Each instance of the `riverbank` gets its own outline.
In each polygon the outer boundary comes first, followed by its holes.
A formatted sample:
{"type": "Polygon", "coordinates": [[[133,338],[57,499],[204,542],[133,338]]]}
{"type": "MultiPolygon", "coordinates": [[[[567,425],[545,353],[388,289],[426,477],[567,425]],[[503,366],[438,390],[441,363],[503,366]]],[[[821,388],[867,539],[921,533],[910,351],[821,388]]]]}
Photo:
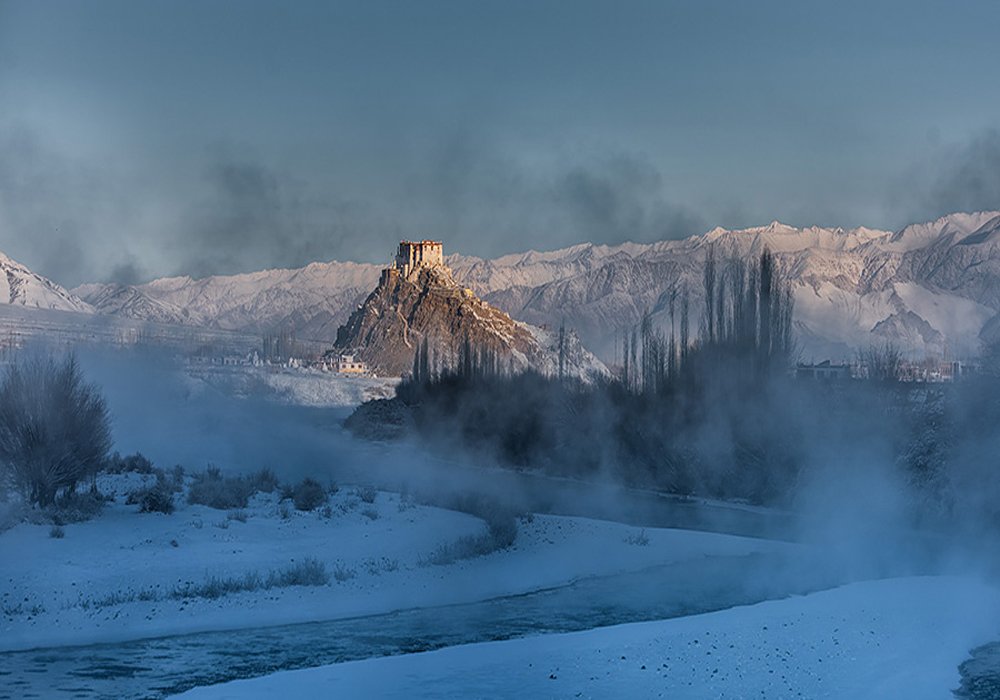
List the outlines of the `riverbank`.
{"type": "Polygon", "coordinates": [[[125,504],[127,493],[152,478],[148,475],[124,474],[101,477],[101,488],[116,497],[95,520],[63,526],[63,537],[52,537],[51,525],[22,523],[0,534],[0,560],[6,562],[0,587],[0,651],[119,641],[188,633],[347,618],[410,608],[471,602],[562,585],[580,578],[613,574],[693,559],[798,551],[795,545],[727,535],[664,529],[645,529],[576,517],[536,516],[521,519],[515,544],[508,549],[447,564],[427,563],[441,547],[484,532],[484,522],[467,514],[415,504],[397,494],[342,486],[324,508],[308,512],[297,511],[275,493],[256,493],[246,508],[228,512],[177,500],[177,510],[170,514],[138,513],[138,506],[125,504]],[[284,572],[312,562],[321,566],[330,579],[317,585],[247,585],[246,581],[281,579],[284,572]]]}
{"type": "Polygon", "coordinates": [[[958,666],[973,647],[995,638],[1000,619],[1000,591],[974,579],[951,577],[913,577],[854,583],[836,589],[690,617],[447,648],[433,652],[378,658],[289,672],[196,689],[179,696],[188,700],[245,700],[274,697],[320,698],[335,690],[338,698],[582,697],[587,698],[663,697],[668,698],[907,698],[911,700],[946,698],[959,684],[958,666]]]}

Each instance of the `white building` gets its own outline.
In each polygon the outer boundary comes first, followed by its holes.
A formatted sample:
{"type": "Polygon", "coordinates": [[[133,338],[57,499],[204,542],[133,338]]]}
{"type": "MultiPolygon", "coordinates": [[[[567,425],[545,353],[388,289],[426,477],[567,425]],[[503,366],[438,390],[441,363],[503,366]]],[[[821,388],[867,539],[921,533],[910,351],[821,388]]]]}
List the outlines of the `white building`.
{"type": "Polygon", "coordinates": [[[424,240],[419,242],[409,241],[401,241],[394,262],[393,266],[404,279],[409,277],[410,273],[422,266],[443,266],[443,244],[439,241],[424,240]]]}
{"type": "Polygon", "coordinates": [[[337,357],[334,368],[337,373],[342,375],[361,376],[369,375],[369,369],[367,364],[354,356],[353,354],[342,354],[337,357]]]}

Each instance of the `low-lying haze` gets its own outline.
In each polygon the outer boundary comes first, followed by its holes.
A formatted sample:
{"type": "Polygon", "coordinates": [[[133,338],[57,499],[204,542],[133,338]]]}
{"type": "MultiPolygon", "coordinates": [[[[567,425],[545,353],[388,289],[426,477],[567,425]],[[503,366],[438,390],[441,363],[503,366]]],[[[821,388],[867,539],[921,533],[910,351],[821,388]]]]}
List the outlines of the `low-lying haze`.
{"type": "Polygon", "coordinates": [[[734,228],[780,219],[789,223],[893,228],[958,210],[998,208],[1000,196],[996,173],[999,95],[982,81],[1000,69],[993,32],[999,9],[990,3],[839,3],[823,6],[794,3],[590,3],[520,2],[491,5],[455,3],[226,3],[154,2],[40,3],[0,0],[0,250],[67,286],[91,280],[141,281],[168,274],[208,275],[337,259],[381,262],[400,236],[447,239],[451,250],[484,257],[531,248],[550,249],[586,240],[602,243],[684,237],[718,225],[734,228]],[[953,52],[933,49],[951,41],[953,52]]]}

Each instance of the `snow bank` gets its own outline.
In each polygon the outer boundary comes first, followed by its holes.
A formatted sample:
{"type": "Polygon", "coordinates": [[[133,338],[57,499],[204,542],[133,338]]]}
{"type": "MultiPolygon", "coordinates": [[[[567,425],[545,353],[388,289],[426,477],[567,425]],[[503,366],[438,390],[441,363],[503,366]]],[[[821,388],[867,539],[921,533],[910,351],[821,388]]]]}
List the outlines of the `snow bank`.
{"type": "Polygon", "coordinates": [[[66,525],[64,539],[49,538],[49,525],[22,524],[0,534],[0,558],[5,564],[0,590],[0,651],[60,645],[118,641],[192,632],[330,620],[411,608],[473,602],[566,584],[582,577],[608,575],[711,556],[733,556],[795,550],[795,545],[709,533],[635,528],[614,523],[562,516],[538,516],[520,524],[517,541],[510,549],[444,566],[421,566],[421,561],[441,545],[485,530],[484,522],[463,513],[409,504],[395,494],[380,492],[373,505],[360,502],[351,488],[342,488],[332,500],[326,517],[320,512],[283,511],[276,494],[257,494],[239,518],[202,506],[181,504],[173,515],[137,513],[138,507],[123,505],[125,493],[141,484],[137,474],[108,477],[120,481],[116,502],[94,521],[66,525]],[[241,577],[252,572],[264,574],[309,558],[320,560],[331,573],[339,569],[352,575],[324,586],[282,588],[235,593],[216,599],[192,598],[177,600],[161,594],[154,600],[132,599],[106,604],[112,597],[137,598],[140,591],[163,591],[202,583],[212,577],[241,577]],[[390,570],[377,570],[380,561],[394,562],[390,570]]]}
{"type": "Polygon", "coordinates": [[[974,580],[948,577],[920,577],[856,583],[825,592],[697,616],[563,634],[456,647],[428,653],[382,658],[289,672],[192,690],[180,696],[189,700],[286,697],[433,698],[505,697],[672,698],[905,698],[913,700],[947,697],[959,682],[958,666],[971,648],[996,637],[1000,627],[1000,592],[974,580]]]}

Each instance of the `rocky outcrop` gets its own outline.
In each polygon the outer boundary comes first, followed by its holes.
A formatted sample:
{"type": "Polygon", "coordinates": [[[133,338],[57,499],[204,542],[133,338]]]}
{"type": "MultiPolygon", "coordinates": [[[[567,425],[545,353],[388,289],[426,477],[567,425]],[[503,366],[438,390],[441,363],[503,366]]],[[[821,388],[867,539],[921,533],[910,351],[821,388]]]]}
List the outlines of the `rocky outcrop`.
{"type": "MultiPolygon", "coordinates": [[[[440,369],[457,366],[462,347],[467,341],[474,351],[495,356],[504,370],[521,371],[531,368],[550,375],[558,372],[559,354],[558,334],[515,321],[505,313],[480,299],[470,290],[459,285],[448,269],[442,266],[420,267],[405,277],[396,269],[385,269],[377,287],[338,331],[334,352],[352,351],[363,359],[379,375],[403,375],[411,371],[416,350],[426,339],[433,365],[440,369]]],[[[564,342],[565,372],[584,378],[608,373],[604,365],[582,347],[574,335],[566,334],[564,342]]]]}

